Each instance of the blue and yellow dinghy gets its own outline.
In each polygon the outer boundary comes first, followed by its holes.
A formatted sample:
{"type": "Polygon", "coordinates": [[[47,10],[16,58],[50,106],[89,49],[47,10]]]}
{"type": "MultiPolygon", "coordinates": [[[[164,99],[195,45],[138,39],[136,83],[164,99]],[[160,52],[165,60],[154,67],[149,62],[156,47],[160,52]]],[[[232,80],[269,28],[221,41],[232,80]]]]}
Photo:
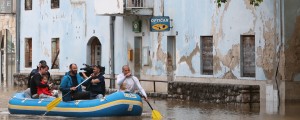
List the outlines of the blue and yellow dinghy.
{"type": "MultiPolygon", "coordinates": [[[[97,117],[120,116],[141,116],[143,109],[143,105],[142,100],[140,96],[136,94],[120,92],[116,92],[106,96],[105,99],[81,100],[72,101],[66,102],[61,101],[59,104],[46,114],[47,115],[57,116],[76,117],[97,117]]],[[[11,114],[20,114],[41,115],[46,112],[46,106],[55,99],[51,98],[43,99],[37,99],[25,98],[23,93],[16,93],[9,101],[8,109],[11,114]]]]}

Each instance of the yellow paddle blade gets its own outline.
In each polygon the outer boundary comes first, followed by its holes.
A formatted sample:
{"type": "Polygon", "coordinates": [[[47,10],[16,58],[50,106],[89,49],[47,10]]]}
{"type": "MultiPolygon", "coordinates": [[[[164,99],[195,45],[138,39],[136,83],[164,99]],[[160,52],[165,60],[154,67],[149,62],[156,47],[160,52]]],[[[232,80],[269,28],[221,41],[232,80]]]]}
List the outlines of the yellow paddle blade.
{"type": "Polygon", "coordinates": [[[162,119],[162,115],[158,112],[160,111],[154,110],[152,110],[152,118],[155,119],[159,119],[157,120],[162,119]]]}
{"type": "Polygon", "coordinates": [[[46,108],[47,108],[47,111],[49,111],[59,104],[62,98],[57,98],[55,99],[51,102],[48,104],[46,108]]]}

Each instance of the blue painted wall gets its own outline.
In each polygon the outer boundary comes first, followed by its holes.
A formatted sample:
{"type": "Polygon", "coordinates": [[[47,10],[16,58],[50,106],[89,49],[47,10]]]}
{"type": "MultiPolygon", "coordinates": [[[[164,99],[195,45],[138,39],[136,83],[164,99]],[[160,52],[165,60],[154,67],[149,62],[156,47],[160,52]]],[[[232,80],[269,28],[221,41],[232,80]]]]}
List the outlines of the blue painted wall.
{"type": "Polygon", "coordinates": [[[91,37],[97,37],[102,45],[102,62],[101,64],[107,68],[109,67],[109,16],[97,16],[94,12],[94,1],[70,0],[60,0],[60,7],[56,9],[51,9],[50,4],[50,0],[33,0],[32,10],[24,10],[24,4],[25,0],[21,0],[21,37],[20,35],[21,42],[20,46],[21,52],[20,70],[24,72],[29,71],[33,68],[35,68],[39,61],[42,59],[46,60],[49,66],[51,66],[51,38],[60,38],[60,52],[59,56],[60,62],[60,70],[50,70],[51,73],[63,73],[68,71],[68,66],[70,63],[74,63],[78,64],[78,68],[83,67],[82,64],[84,63],[88,63],[87,58],[87,44],[91,37]],[[25,68],[24,62],[25,38],[32,38],[33,43],[32,64],[33,62],[32,68],[25,68]]]}

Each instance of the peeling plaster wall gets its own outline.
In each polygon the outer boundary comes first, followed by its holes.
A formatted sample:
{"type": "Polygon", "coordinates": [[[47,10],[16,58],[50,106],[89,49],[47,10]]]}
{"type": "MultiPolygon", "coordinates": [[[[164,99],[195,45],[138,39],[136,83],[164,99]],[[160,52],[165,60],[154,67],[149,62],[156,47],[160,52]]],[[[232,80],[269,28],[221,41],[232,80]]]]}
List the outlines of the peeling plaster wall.
{"type": "Polygon", "coordinates": [[[21,72],[29,72],[33,67],[34,69],[41,59],[45,59],[50,67],[52,65],[51,60],[51,38],[59,38],[60,42],[60,55],[59,53],[60,61],[60,70],[50,70],[51,74],[60,74],[58,73],[64,74],[64,72],[68,71],[68,65],[72,63],[76,63],[79,68],[83,67],[82,63],[87,63],[86,53],[88,40],[93,37],[97,37],[100,41],[102,45],[102,62],[101,64],[107,68],[109,67],[109,38],[110,40],[109,31],[109,16],[96,16],[94,9],[94,1],[72,0],[61,0],[60,4],[58,9],[51,9],[51,0],[37,0],[32,2],[32,10],[24,10],[24,4],[25,0],[21,0],[21,16],[20,55],[21,60],[20,63],[20,68],[21,72]],[[32,58],[32,68],[25,68],[24,62],[25,38],[32,38],[32,58]]]}
{"type": "MultiPolygon", "coordinates": [[[[12,41],[14,45],[14,49],[16,50],[16,18],[15,14],[0,14],[0,33],[1,31],[0,35],[3,35],[4,38],[5,30],[8,30],[9,32],[12,36],[12,41]]],[[[12,66],[9,66],[5,63],[7,63],[6,44],[7,44],[5,38],[3,42],[4,44],[4,48],[3,55],[4,53],[3,60],[0,64],[4,63],[2,67],[2,70],[0,70],[1,71],[3,72],[3,79],[2,81],[6,80],[10,74],[14,74],[9,71],[7,71],[7,68],[12,66]]],[[[15,65],[17,63],[14,63],[14,67],[15,65]]],[[[15,53],[17,52],[15,51],[14,51],[15,53]]],[[[15,70],[15,68],[12,69],[15,70]]],[[[0,40],[2,39],[1,37],[0,40]]],[[[10,84],[9,82],[8,84],[10,84]]],[[[1,46],[1,43],[0,44],[1,46]]]]}
{"type": "Polygon", "coordinates": [[[284,45],[284,52],[285,58],[284,68],[281,68],[285,71],[283,75],[283,80],[292,81],[300,81],[300,65],[299,67],[300,59],[300,6],[300,1],[290,1],[288,0],[284,2],[284,29],[284,40],[285,38],[284,45]]]}
{"type": "MultiPolygon", "coordinates": [[[[142,46],[150,46],[150,66],[142,66],[142,75],[149,76],[166,76],[167,74],[166,64],[167,60],[167,36],[176,36],[176,64],[175,77],[182,77],[186,76],[191,77],[209,77],[231,79],[239,79],[266,80],[273,79],[276,68],[276,48],[278,48],[278,38],[280,30],[277,24],[280,19],[277,8],[279,4],[278,0],[265,0],[257,7],[250,5],[249,0],[229,0],[218,9],[217,5],[214,0],[205,1],[195,0],[183,1],[185,0],[166,0],[162,1],[155,1],[154,14],[153,16],[171,16],[173,28],[167,32],[149,32],[149,24],[147,21],[143,22],[143,31],[145,35],[142,40],[147,42],[142,46]],[[248,78],[241,77],[241,68],[240,47],[241,35],[255,35],[255,52],[256,74],[255,78],[248,78]],[[200,37],[202,36],[213,36],[213,65],[214,75],[201,75],[201,56],[200,37]]],[[[131,25],[133,19],[124,18],[124,40],[128,41],[126,46],[130,49],[134,45],[132,39],[128,37],[135,34],[131,30],[132,26],[131,25]]],[[[133,61],[128,63],[133,65],[133,61]]],[[[141,18],[145,20],[148,18],[141,18]]],[[[121,71],[116,72],[120,73],[121,71]]]]}

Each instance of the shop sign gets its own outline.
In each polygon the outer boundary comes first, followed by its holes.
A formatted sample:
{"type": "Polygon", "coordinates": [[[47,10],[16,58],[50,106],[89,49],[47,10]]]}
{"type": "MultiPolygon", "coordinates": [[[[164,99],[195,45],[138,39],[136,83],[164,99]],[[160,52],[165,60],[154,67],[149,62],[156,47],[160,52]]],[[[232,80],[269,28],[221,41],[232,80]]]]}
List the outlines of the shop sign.
{"type": "Polygon", "coordinates": [[[153,32],[159,32],[166,31],[170,31],[170,20],[169,16],[154,16],[156,17],[152,17],[150,20],[150,31],[153,32]]]}

